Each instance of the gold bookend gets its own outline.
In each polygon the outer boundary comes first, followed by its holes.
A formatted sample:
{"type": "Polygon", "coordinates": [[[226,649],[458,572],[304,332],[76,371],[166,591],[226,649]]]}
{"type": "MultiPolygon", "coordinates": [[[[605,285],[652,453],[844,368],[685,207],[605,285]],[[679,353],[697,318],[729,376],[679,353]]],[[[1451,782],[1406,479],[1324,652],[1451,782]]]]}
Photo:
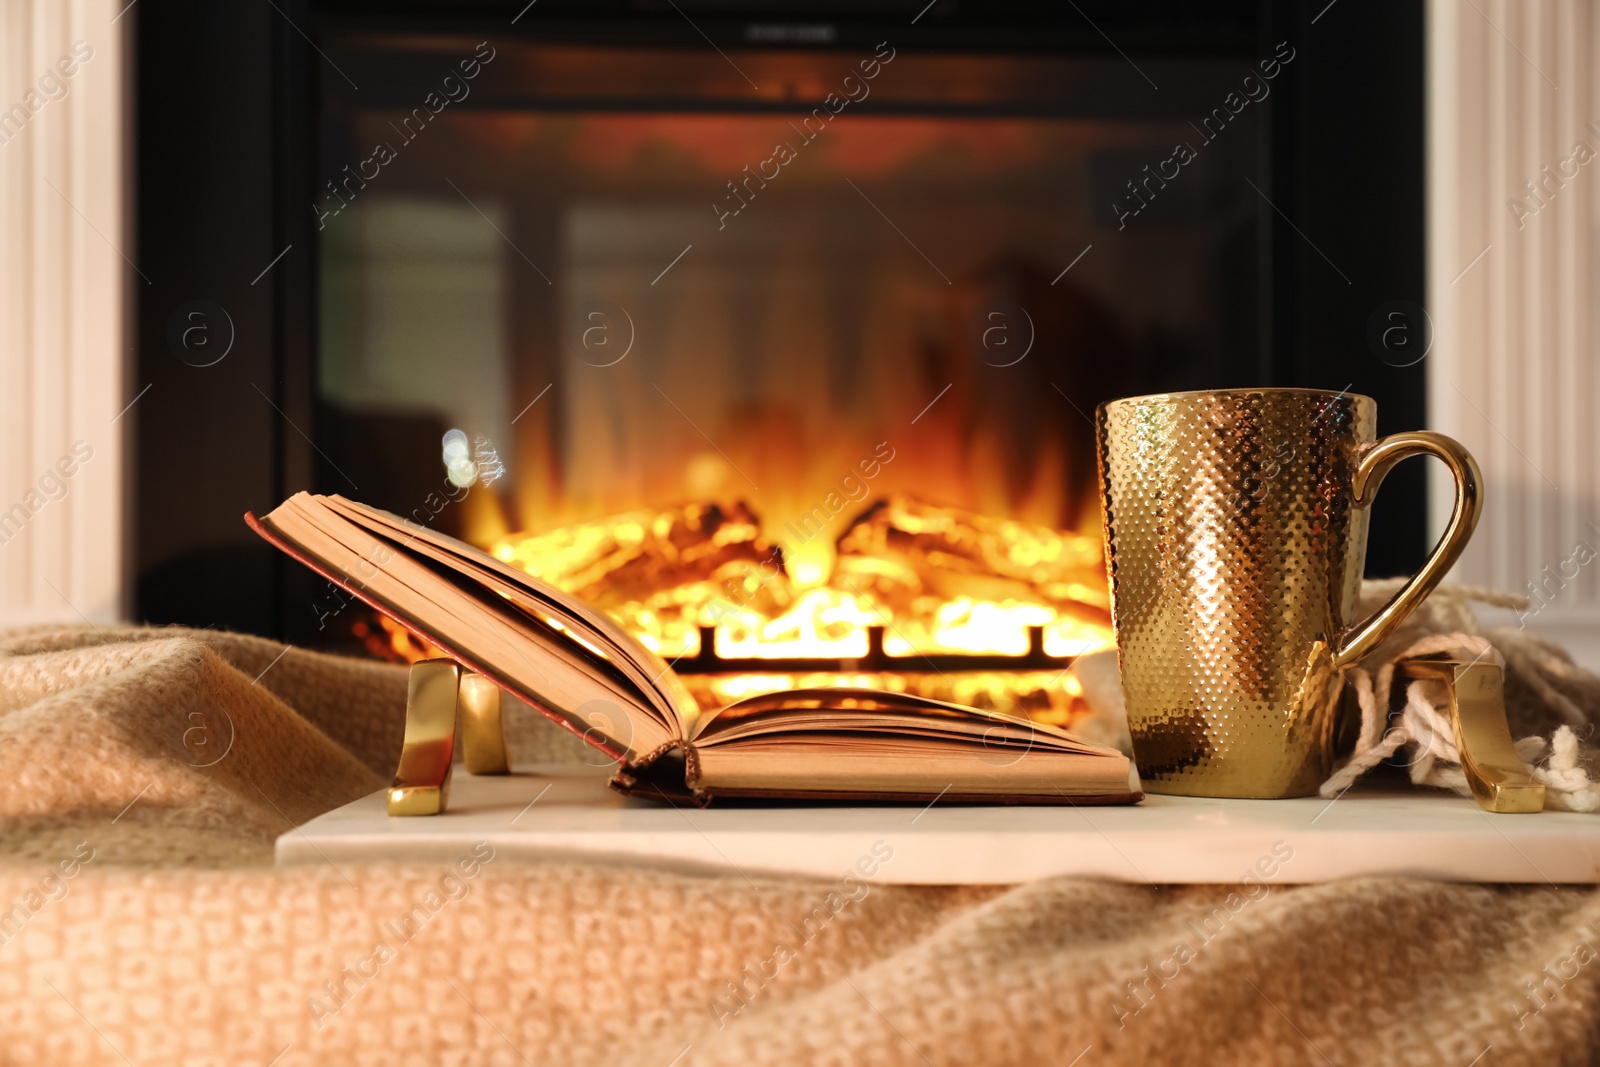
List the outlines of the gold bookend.
{"type": "Polygon", "coordinates": [[[460,723],[464,760],[468,773],[488,775],[509,774],[509,762],[503,734],[500,689],[483,676],[462,669],[452,660],[439,658],[413,663],[409,677],[404,740],[399,766],[388,793],[387,811],[390,816],[438,815],[447,809],[458,719],[460,723]]]}
{"type": "Polygon", "coordinates": [[[1503,668],[1497,664],[1446,658],[1421,658],[1404,661],[1400,670],[1408,677],[1443,681],[1448,694],[1449,713],[1463,771],[1477,804],[1486,811],[1501,813],[1530,813],[1544,810],[1545,786],[1533,779],[1514,749],[1505,712],[1503,668]]]}
{"type": "Polygon", "coordinates": [[[510,770],[501,717],[501,692],[498,686],[482,675],[464,671],[460,680],[458,704],[461,715],[461,728],[464,762],[468,772],[475,775],[507,775],[510,770]]]}
{"type": "Polygon", "coordinates": [[[390,816],[434,815],[443,812],[447,805],[453,762],[460,669],[456,663],[447,659],[431,659],[414,663],[410,669],[403,748],[398,768],[388,795],[387,810],[390,816]]]}

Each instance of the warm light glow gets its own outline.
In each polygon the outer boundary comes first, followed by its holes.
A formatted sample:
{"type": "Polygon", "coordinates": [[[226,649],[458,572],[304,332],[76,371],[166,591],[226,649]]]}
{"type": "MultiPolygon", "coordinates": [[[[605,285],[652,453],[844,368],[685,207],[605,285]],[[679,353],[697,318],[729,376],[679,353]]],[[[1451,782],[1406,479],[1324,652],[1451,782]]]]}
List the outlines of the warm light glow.
{"type": "Polygon", "coordinates": [[[797,553],[792,554],[788,561],[788,570],[794,582],[799,586],[806,587],[821,585],[829,576],[832,553],[807,552],[812,547],[808,545],[797,553]]]}
{"type": "MultiPolygon", "coordinates": [[[[868,626],[883,627],[885,653],[904,662],[896,671],[688,673],[682,679],[703,707],[716,708],[747,697],[803,686],[858,686],[932,697],[1069,727],[1085,707],[1077,680],[1059,670],[940,671],[927,666],[923,653],[1025,654],[1031,627],[1042,627],[1047,655],[1072,657],[1113,644],[1098,539],[899,500],[864,513],[840,540],[840,565],[820,577],[789,557],[781,571],[773,565],[751,514],[737,505],[701,505],[655,514],[639,512],[538,535],[512,535],[489,546],[494,557],[537,575],[611,613],[645,645],[670,660],[699,652],[699,626],[713,626],[721,658],[856,660],[869,652],[868,626]]],[[[356,632],[376,654],[405,663],[441,654],[381,616],[374,626],[358,622],[356,632]]]]}
{"type": "Polygon", "coordinates": [[[1075,680],[1054,671],[935,672],[920,659],[924,653],[1026,655],[1031,627],[1043,628],[1045,654],[1067,658],[1113,644],[1098,538],[896,498],[864,510],[820,551],[785,552],[781,571],[773,563],[755,515],[739,504],[712,504],[624,515],[537,535],[514,534],[492,544],[492,555],[583,597],[614,616],[647,647],[669,659],[698,653],[700,626],[713,626],[720,658],[855,660],[869,653],[868,627],[883,627],[885,654],[904,660],[904,669],[880,673],[758,673],[685,677],[692,691],[708,707],[800,685],[857,685],[925,695],[1066,724],[1081,702],[1075,680]]]}
{"type": "Polygon", "coordinates": [[[829,588],[813,588],[804,593],[789,610],[774,619],[764,620],[747,611],[731,617],[718,627],[716,651],[725,657],[785,658],[798,657],[856,658],[866,655],[868,650],[867,626],[884,624],[886,620],[861,598],[829,588]]]}
{"type": "Polygon", "coordinates": [[[1081,687],[1074,676],[1057,671],[1041,672],[958,672],[950,673],[898,671],[885,673],[863,672],[758,673],[731,675],[685,675],[684,682],[703,708],[721,707],[744,698],[803,687],[860,687],[917,695],[1026,717],[1035,721],[1070,728],[1075,717],[1085,711],[1081,687]]]}
{"type": "MultiPolygon", "coordinates": [[[[492,554],[578,595],[614,616],[645,645],[670,660],[699,653],[699,626],[713,626],[719,657],[766,660],[814,659],[852,661],[869,653],[868,627],[882,627],[884,652],[904,664],[893,670],[683,674],[682,680],[703,708],[719,708],[742,698],[805,686],[856,686],[917,695],[1010,713],[1069,728],[1086,707],[1076,679],[1060,670],[934,670],[923,654],[954,653],[1019,656],[1028,652],[1030,627],[1042,627],[1046,654],[1068,658],[1114,644],[1096,539],[900,501],[864,513],[840,541],[840,563],[821,585],[802,586],[786,570],[758,565],[769,558],[748,512],[735,505],[699,505],[654,515],[641,513],[538,535],[512,535],[490,546],[492,554]],[[907,538],[936,528],[939,539],[908,548],[907,538]]],[[[444,654],[381,615],[357,621],[352,631],[375,655],[397,662],[414,662],[444,654]]]]}
{"type": "Polygon", "coordinates": [[[369,651],[381,658],[404,663],[413,663],[442,656],[443,652],[435,646],[415,636],[386,616],[375,615],[376,628],[365,620],[355,622],[351,632],[363,642],[369,651]]]}

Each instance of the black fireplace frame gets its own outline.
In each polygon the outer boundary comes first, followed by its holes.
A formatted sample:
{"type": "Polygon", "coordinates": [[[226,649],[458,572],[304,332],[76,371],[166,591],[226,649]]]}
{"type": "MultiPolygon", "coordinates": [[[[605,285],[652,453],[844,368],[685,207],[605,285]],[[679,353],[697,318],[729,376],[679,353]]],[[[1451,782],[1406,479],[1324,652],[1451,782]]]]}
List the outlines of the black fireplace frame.
{"type": "MultiPolygon", "coordinates": [[[[981,5],[948,0],[822,0],[782,4],[748,0],[511,0],[505,3],[341,0],[275,0],[268,4],[215,4],[192,0],[143,0],[136,9],[136,260],[149,280],[136,299],[137,391],[150,387],[135,408],[135,616],[143,621],[219,627],[283,637],[297,633],[289,614],[315,593],[305,577],[247,531],[240,517],[312,486],[318,461],[315,390],[316,300],[315,228],[307,205],[318,199],[317,114],[319,87],[335,74],[321,46],[350,35],[443,33],[555,41],[751,47],[754,36],[777,47],[853,48],[890,37],[905,50],[1079,54],[1098,57],[1237,56],[1244,67],[1291,39],[1301,56],[1276,83],[1261,130],[1270,203],[1262,203],[1260,365],[1252,384],[1350,389],[1378,398],[1385,434],[1425,425],[1425,364],[1395,366],[1371,346],[1373,316],[1386,306],[1424,304],[1424,33],[1422,0],[1345,10],[1326,3],[1123,4],[1084,0],[1075,5],[1013,0],[981,5]],[[174,338],[196,323],[211,346],[178,358],[174,338]]],[[[1395,472],[1374,516],[1368,573],[1403,573],[1419,564],[1427,548],[1424,470],[1408,463],[1395,472]]]]}

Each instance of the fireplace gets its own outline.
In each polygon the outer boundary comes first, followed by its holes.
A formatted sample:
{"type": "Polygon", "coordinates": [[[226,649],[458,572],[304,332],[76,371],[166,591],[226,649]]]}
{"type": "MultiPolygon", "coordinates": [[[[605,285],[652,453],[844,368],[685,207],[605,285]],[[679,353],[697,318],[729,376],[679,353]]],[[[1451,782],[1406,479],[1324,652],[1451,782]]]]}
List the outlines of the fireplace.
{"type": "MultiPolygon", "coordinates": [[[[463,538],[606,607],[717,700],[806,680],[862,680],[1046,715],[1066,714],[1070,696],[1051,688],[1073,656],[1109,642],[1090,416],[1102,399],[1158,390],[1261,383],[1349,388],[1380,397],[1386,432],[1422,424],[1422,375],[1368,345],[1370,311],[1421,295],[1420,74],[1399,62],[1356,84],[1327,70],[1345,31],[1264,5],[1156,6],[1135,19],[1106,4],[1063,15],[1043,6],[687,4],[472,6],[303,3],[237,16],[147,0],[141,33],[141,168],[152,174],[180,150],[212,176],[190,199],[155,181],[140,200],[141,254],[170,266],[141,298],[141,369],[155,383],[138,428],[140,615],[151,620],[236,626],[306,643],[412,657],[427,651],[244,538],[237,517],[302,488],[347,494],[463,538]],[[208,101],[164,97],[161,56],[184,49],[190,16],[238,37],[230,60],[195,54],[218,101],[263,119],[256,141],[207,127],[208,101]],[[1386,227],[1388,256],[1362,259],[1340,234],[1386,227]],[[233,246],[218,238],[217,218],[238,219],[233,246]]],[[[1421,472],[1401,469],[1413,505],[1379,506],[1371,568],[1405,571],[1423,550],[1421,472]]],[[[1420,8],[1398,4],[1381,37],[1400,59],[1420,60],[1420,8]]]]}

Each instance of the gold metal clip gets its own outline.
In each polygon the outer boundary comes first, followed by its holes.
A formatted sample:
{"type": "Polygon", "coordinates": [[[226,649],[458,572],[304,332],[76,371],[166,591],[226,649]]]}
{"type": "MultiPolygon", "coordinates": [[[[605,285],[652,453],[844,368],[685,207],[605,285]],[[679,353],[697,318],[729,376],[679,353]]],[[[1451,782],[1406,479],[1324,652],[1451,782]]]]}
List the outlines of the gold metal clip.
{"type": "Polygon", "coordinates": [[[460,668],[453,660],[431,659],[412,664],[409,677],[403,747],[398,769],[388,794],[387,811],[390,816],[436,815],[447,807],[453,761],[460,668]]]}
{"type": "Polygon", "coordinates": [[[1448,694],[1449,713],[1463,771],[1477,804],[1486,811],[1501,813],[1539,813],[1544,807],[1545,786],[1532,778],[1514,749],[1505,712],[1503,668],[1497,664],[1448,658],[1427,657],[1402,661],[1400,671],[1408,678],[1442,681],[1448,694]]]}
{"type": "Polygon", "coordinates": [[[463,672],[459,685],[459,703],[464,764],[468,772],[475,775],[507,775],[510,771],[508,755],[504,739],[501,709],[501,689],[485,676],[470,672],[463,672]]]}
{"type": "Polygon", "coordinates": [[[509,761],[504,740],[500,689],[486,677],[461,669],[453,660],[439,658],[413,663],[409,678],[404,741],[399,766],[388,793],[387,811],[390,816],[438,815],[447,809],[458,720],[466,769],[471,774],[500,775],[509,774],[509,761]]]}

